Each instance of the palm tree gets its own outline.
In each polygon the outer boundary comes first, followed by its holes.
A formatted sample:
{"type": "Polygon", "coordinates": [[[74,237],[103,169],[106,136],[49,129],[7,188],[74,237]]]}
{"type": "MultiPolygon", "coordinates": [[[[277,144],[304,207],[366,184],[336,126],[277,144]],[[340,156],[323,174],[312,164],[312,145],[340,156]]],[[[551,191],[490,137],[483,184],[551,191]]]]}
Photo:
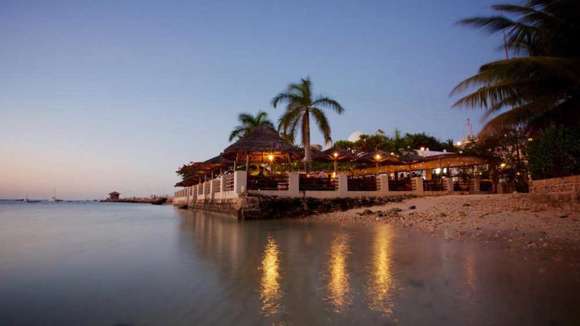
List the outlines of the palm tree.
{"type": "Polygon", "coordinates": [[[289,85],[286,91],[275,96],[272,100],[272,104],[275,109],[280,103],[286,103],[286,110],[279,121],[278,129],[282,136],[288,139],[295,139],[296,131],[300,125],[305,155],[304,160],[307,169],[311,161],[310,126],[310,122],[311,114],[323,135],[325,143],[329,143],[332,141],[331,136],[331,129],[326,116],[321,108],[330,108],[340,115],[345,109],[335,100],[329,97],[319,96],[314,97],[312,91],[312,84],[309,78],[305,78],[299,83],[294,83],[289,85]]]}
{"type": "Polygon", "coordinates": [[[580,42],[577,41],[580,34],[580,0],[527,0],[523,5],[505,4],[491,6],[499,14],[488,17],[477,17],[461,20],[461,24],[483,28],[493,33],[503,33],[506,59],[489,63],[482,66],[477,74],[463,81],[452,90],[452,95],[472,91],[454,103],[454,107],[484,108],[483,120],[488,122],[482,130],[482,135],[491,135],[516,126],[522,126],[531,132],[541,130],[550,125],[569,126],[580,126],[580,42]]]}
{"type": "Polygon", "coordinates": [[[248,113],[241,113],[238,117],[238,121],[242,124],[235,127],[231,133],[229,137],[230,142],[236,138],[242,137],[251,131],[255,128],[261,126],[266,126],[274,128],[273,123],[269,120],[266,112],[260,111],[254,116],[248,113]]]}

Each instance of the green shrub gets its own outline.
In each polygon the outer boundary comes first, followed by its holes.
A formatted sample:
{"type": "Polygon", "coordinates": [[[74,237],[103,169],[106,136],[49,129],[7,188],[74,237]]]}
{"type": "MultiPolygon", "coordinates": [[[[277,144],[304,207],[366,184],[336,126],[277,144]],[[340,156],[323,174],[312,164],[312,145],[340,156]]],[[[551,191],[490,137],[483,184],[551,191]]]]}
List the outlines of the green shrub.
{"type": "Polygon", "coordinates": [[[528,152],[529,168],[533,179],[541,179],[566,176],[580,174],[580,129],[560,128],[552,127],[545,130],[539,138],[532,141],[528,147],[528,152]]]}

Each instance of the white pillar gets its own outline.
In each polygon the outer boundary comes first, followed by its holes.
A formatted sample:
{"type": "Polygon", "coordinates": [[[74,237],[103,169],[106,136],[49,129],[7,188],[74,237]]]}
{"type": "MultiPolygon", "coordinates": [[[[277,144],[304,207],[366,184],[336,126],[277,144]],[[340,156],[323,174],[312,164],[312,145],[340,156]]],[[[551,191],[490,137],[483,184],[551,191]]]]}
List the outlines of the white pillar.
{"type": "Polygon", "coordinates": [[[288,173],[288,177],[289,187],[288,185],[289,196],[294,197],[298,197],[299,195],[299,172],[290,172],[288,173]]]}
{"type": "Polygon", "coordinates": [[[246,191],[247,187],[247,172],[245,171],[235,171],[234,174],[234,191],[236,194],[240,194],[246,191]]]}
{"type": "Polygon", "coordinates": [[[378,178],[379,192],[383,195],[388,194],[389,192],[389,178],[387,174],[382,174],[377,177],[378,178]]]}
{"type": "Polygon", "coordinates": [[[478,193],[480,192],[480,180],[481,182],[480,176],[476,176],[472,178],[471,191],[471,192],[478,193]]]}
{"type": "Polygon", "coordinates": [[[422,177],[413,177],[412,180],[414,192],[417,194],[424,194],[423,181],[422,177]]]}
{"type": "Polygon", "coordinates": [[[453,192],[454,191],[454,187],[453,180],[451,177],[448,177],[443,180],[443,182],[444,190],[449,193],[453,192]]]}
{"type": "Polygon", "coordinates": [[[348,194],[348,176],[344,174],[340,174],[338,175],[337,176],[337,187],[338,195],[340,196],[344,196],[348,194]]]}

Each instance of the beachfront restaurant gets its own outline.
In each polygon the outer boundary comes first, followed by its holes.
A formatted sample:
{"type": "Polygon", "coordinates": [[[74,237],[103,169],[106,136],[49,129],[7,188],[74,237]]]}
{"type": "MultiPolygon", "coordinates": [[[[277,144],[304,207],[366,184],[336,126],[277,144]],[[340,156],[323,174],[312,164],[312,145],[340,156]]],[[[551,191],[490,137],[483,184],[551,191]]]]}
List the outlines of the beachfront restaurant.
{"type": "Polygon", "coordinates": [[[220,155],[203,162],[193,162],[183,168],[188,170],[183,181],[175,185],[183,188],[176,192],[174,200],[179,205],[188,205],[192,203],[235,199],[244,196],[260,195],[284,197],[342,198],[381,197],[397,194],[434,195],[457,193],[490,193],[496,190],[491,178],[491,170],[486,161],[478,157],[456,153],[432,151],[427,148],[404,151],[400,154],[388,153],[382,151],[362,152],[329,149],[324,151],[313,149],[311,168],[307,173],[303,165],[303,150],[285,141],[274,129],[267,127],[258,127],[225,149],[220,155]]]}

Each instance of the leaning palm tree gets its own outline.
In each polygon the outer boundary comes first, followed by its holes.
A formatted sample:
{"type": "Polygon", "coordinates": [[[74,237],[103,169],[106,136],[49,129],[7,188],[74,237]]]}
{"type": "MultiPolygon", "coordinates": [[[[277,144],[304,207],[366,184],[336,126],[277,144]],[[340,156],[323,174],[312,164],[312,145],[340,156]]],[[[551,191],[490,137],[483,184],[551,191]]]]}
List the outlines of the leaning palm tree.
{"type": "Polygon", "coordinates": [[[280,103],[286,103],[286,110],[279,121],[278,129],[284,138],[294,140],[298,128],[301,128],[302,143],[304,147],[304,162],[307,169],[311,161],[310,126],[310,122],[311,114],[323,135],[325,143],[329,143],[332,141],[331,136],[331,129],[326,116],[321,108],[330,108],[340,115],[345,109],[335,100],[331,98],[322,96],[313,97],[312,84],[309,78],[305,78],[299,83],[294,83],[289,85],[286,91],[275,96],[272,100],[272,104],[275,109],[280,103]]]}
{"type": "Polygon", "coordinates": [[[254,116],[248,113],[241,113],[238,117],[238,121],[242,124],[235,127],[231,133],[229,137],[230,142],[236,138],[242,137],[257,127],[262,126],[266,126],[274,128],[273,123],[269,120],[266,112],[260,111],[254,116]]]}
{"type": "Polygon", "coordinates": [[[483,120],[487,122],[482,131],[482,135],[491,135],[516,126],[522,126],[532,132],[540,130],[550,125],[571,126],[580,126],[580,42],[577,41],[580,34],[580,0],[528,0],[521,5],[503,4],[491,6],[499,14],[487,17],[478,17],[461,20],[461,24],[483,28],[493,33],[503,34],[506,59],[493,62],[483,65],[477,74],[463,81],[452,90],[452,95],[470,92],[455,102],[454,107],[484,108],[483,120]]]}

